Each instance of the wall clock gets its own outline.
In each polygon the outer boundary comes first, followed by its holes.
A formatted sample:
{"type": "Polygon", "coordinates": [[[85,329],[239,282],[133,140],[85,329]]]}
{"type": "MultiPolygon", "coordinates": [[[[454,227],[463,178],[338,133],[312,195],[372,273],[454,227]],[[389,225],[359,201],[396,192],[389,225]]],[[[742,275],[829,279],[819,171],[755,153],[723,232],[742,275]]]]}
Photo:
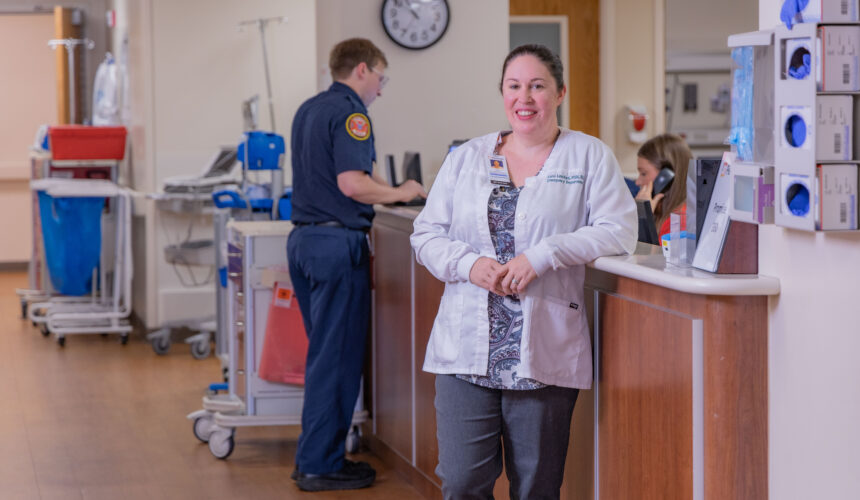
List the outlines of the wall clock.
{"type": "Polygon", "coordinates": [[[450,19],[450,14],[447,0],[383,0],[381,14],[383,26],[386,33],[396,44],[408,49],[418,50],[428,48],[440,40],[447,29],[450,19]]]}

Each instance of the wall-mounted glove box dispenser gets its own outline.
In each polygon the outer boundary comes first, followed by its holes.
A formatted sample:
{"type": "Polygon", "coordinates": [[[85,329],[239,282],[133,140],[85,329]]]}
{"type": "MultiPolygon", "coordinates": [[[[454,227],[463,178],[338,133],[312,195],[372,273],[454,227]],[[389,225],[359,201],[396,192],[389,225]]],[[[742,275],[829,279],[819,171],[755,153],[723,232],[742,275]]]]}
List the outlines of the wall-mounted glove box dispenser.
{"type": "Polygon", "coordinates": [[[785,23],[786,17],[790,19],[792,23],[848,23],[860,21],[858,17],[858,0],[809,0],[803,8],[795,11],[789,11],[792,7],[796,9],[799,2],[795,3],[785,2],[780,16],[785,23]]]}
{"type": "Polygon", "coordinates": [[[858,164],[823,164],[817,166],[816,171],[815,213],[816,229],[821,230],[858,230],[858,164]]]}
{"type": "Polygon", "coordinates": [[[810,231],[857,228],[857,192],[858,132],[857,125],[860,121],[859,95],[860,87],[860,25],[837,25],[797,24],[790,30],[781,26],[774,29],[775,67],[774,96],[775,145],[773,183],[775,192],[774,221],[777,225],[810,231]]]}
{"type": "Polygon", "coordinates": [[[860,26],[851,25],[823,26],[812,24],[800,24],[789,30],[777,28],[778,32],[785,31],[778,47],[780,54],[780,66],[777,70],[781,79],[804,81],[814,79],[817,91],[828,92],[851,92],[860,90],[860,64],[857,50],[860,46],[860,26]]]}
{"type": "Polygon", "coordinates": [[[772,224],[774,220],[774,167],[740,162],[733,165],[731,172],[732,180],[732,189],[730,193],[729,210],[729,215],[732,220],[758,224],[772,224]]]}

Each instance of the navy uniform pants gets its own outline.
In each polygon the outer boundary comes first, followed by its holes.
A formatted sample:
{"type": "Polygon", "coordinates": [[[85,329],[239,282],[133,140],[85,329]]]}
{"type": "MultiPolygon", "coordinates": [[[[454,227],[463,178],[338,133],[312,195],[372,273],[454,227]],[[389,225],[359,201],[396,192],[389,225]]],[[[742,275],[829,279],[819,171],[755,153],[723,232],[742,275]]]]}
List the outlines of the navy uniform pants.
{"type": "Polygon", "coordinates": [[[338,471],[344,466],[345,444],[360,387],[370,314],[369,250],[365,232],[337,227],[315,226],[298,226],[289,235],[287,248],[290,276],[302,315],[309,342],[305,376],[305,386],[301,432],[298,442],[296,465],[300,472],[310,474],[325,474],[338,471]]]}

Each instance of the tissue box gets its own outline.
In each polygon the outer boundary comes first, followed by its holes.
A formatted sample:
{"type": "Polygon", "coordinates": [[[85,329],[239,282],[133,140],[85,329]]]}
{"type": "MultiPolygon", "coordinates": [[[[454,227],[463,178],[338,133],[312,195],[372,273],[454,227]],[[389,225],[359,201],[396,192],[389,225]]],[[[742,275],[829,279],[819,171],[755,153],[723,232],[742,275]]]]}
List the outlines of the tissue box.
{"type": "Polygon", "coordinates": [[[860,78],[858,78],[858,52],[860,52],[860,26],[819,26],[818,31],[816,53],[816,83],[819,91],[860,91],[860,78]]]}
{"type": "Polygon", "coordinates": [[[849,95],[823,95],[816,98],[816,118],[817,122],[816,137],[816,159],[821,161],[836,160],[848,161],[852,159],[853,113],[853,97],[849,95]]]}
{"type": "Polygon", "coordinates": [[[816,166],[816,180],[818,188],[816,194],[816,228],[820,230],[853,230],[858,229],[857,221],[858,213],[857,197],[858,189],[858,166],[854,164],[829,164],[816,166]]]}

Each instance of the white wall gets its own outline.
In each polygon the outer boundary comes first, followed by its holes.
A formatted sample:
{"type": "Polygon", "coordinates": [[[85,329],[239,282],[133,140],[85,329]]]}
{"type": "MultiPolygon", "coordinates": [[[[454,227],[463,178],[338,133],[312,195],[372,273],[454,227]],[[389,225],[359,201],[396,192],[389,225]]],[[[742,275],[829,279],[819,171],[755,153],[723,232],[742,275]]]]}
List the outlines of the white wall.
{"type": "MultiPolygon", "coordinates": [[[[276,16],[288,16],[287,24],[269,24],[266,33],[277,132],[288,136],[290,122],[296,108],[315,91],[315,9],[313,0],[290,1],[260,0],[237,2],[194,0],[113,0],[120,20],[117,28],[127,27],[129,36],[130,126],[133,148],[130,178],[134,188],[143,193],[157,191],[166,177],[198,174],[219,145],[239,144],[243,128],[241,102],[257,93],[260,97],[260,128],[270,129],[259,29],[253,26],[239,31],[239,21],[276,16]]],[[[151,329],[167,322],[214,314],[214,284],[187,288],[182,285],[171,267],[163,261],[163,246],[180,241],[189,222],[197,227],[191,238],[211,238],[211,222],[158,211],[152,201],[140,198],[136,201],[135,234],[135,312],[151,329]]],[[[207,270],[196,268],[195,275],[204,279],[207,270]]]]}
{"type": "MultiPolygon", "coordinates": [[[[860,299],[860,233],[810,233],[762,225],[759,232],[759,251],[760,273],[779,277],[782,293],[769,301],[769,490],[771,499],[811,499],[846,500],[860,498],[860,348],[860,319],[858,303],[860,299]]],[[[772,28],[777,23],[781,0],[759,0],[760,29],[772,28]]]]}
{"type": "Polygon", "coordinates": [[[724,53],[728,55],[727,40],[728,35],[742,32],[758,30],[758,6],[749,0],[725,0],[717,2],[705,0],[666,0],[666,50],[668,54],[679,53],[724,53]]]}
{"type": "Polygon", "coordinates": [[[4,235],[0,251],[0,263],[22,263],[30,260],[32,244],[33,212],[32,196],[29,187],[30,174],[29,149],[38,127],[43,124],[56,123],[57,111],[56,72],[55,54],[47,45],[47,40],[53,38],[54,26],[53,16],[49,13],[29,14],[3,14],[0,9],[0,68],[14,68],[13,78],[0,78],[0,108],[4,117],[0,122],[0,215],[0,234],[4,235]]]}
{"type": "Polygon", "coordinates": [[[643,105],[647,108],[649,119],[646,129],[649,137],[664,131],[664,67],[663,0],[600,0],[601,85],[600,136],[614,151],[623,171],[628,174],[636,173],[636,153],[640,145],[627,140],[626,128],[629,120],[625,111],[625,105],[643,105]]]}
{"type": "Polygon", "coordinates": [[[355,36],[369,38],[384,52],[389,63],[386,74],[392,78],[380,98],[371,105],[368,112],[373,123],[378,165],[384,165],[384,154],[394,154],[399,173],[404,151],[413,150],[421,153],[425,185],[431,185],[453,139],[471,138],[508,127],[498,86],[502,63],[508,51],[508,2],[496,0],[449,0],[451,11],[451,23],[443,38],[429,49],[414,51],[401,48],[392,42],[383,31],[380,18],[380,2],[376,0],[318,0],[317,5],[317,71],[321,77],[327,65],[329,51],[338,41],[355,36]]]}

